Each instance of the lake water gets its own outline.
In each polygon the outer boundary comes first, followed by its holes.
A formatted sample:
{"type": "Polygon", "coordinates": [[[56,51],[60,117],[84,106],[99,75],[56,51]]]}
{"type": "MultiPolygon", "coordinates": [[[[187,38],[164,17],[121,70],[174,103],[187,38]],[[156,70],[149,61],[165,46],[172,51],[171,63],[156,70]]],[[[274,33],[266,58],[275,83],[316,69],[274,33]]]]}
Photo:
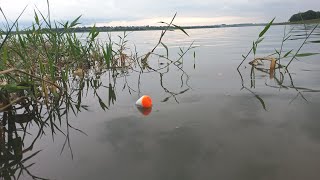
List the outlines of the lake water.
{"type": "MultiPolygon", "coordinates": [[[[237,67],[252,46],[252,41],[256,40],[263,27],[236,27],[232,28],[202,29],[187,30],[189,37],[178,31],[168,32],[163,40],[169,48],[169,57],[176,58],[180,47],[186,49],[193,41],[196,48],[189,51],[183,58],[183,71],[173,64],[159,73],[153,72],[140,74],[130,70],[127,75],[117,78],[115,85],[116,100],[105,111],[101,108],[97,97],[91,88],[83,94],[82,103],[88,106],[88,111],[83,110],[76,115],[69,113],[69,124],[85,133],[62,126],[62,131],[69,136],[66,147],[62,150],[66,137],[58,131],[52,137],[50,129],[36,141],[30,154],[42,150],[24,165],[35,163],[29,170],[32,174],[43,178],[77,180],[83,179],[142,180],[205,180],[209,179],[240,180],[272,179],[277,180],[320,179],[320,151],[320,95],[320,55],[297,58],[289,67],[289,73],[284,74],[282,87],[276,79],[280,76],[276,69],[275,78],[270,78],[269,74],[257,71],[254,77],[250,76],[252,67],[247,63],[254,58],[250,55],[238,72],[237,67]],[[149,94],[153,99],[152,112],[147,116],[140,113],[134,102],[143,94],[149,94]]],[[[157,42],[160,31],[129,32],[127,45],[132,48],[134,43],[139,54],[147,53],[157,42]]],[[[275,48],[280,49],[284,26],[274,26],[266,33],[266,38],[258,47],[256,57],[263,57],[274,52],[275,48]]],[[[283,51],[299,48],[304,39],[295,39],[304,36],[303,28],[297,26],[293,34],[303,36],[293,36],[284,44],[283,51]]],[[[319,43],[307,43],[300,52],[320,53],[319,43]]],[[[148,61],[154,67],[164,67],[166,62],[153,56],[148,61]]],[[[107,102],[109,95],[108,89],[103,87],[96,90],[100,98],[107,102]]],[[[25,141],[25,146],[31,143],[37,132],[31,126],[30,135],[25,141]]],[[[317,41],[320,30],[318,28],[309,41],[317,41]]],[[[99,80],[107,86],[109,76],[105,74],[99,80]]],[[[107,39],[107,33],[101,33],[99,38],[103,41],[107,39]]],[[[21,179],[33,179],[25,171],[21,179]]],[[[112,32],[114,41],[121,32],[112,32]]],[[[165,53],[165,49],[161,46],[157,52],[165,53]]],[[[284,59],[282,63],[286,64],[290,59],[284,59]]]]}

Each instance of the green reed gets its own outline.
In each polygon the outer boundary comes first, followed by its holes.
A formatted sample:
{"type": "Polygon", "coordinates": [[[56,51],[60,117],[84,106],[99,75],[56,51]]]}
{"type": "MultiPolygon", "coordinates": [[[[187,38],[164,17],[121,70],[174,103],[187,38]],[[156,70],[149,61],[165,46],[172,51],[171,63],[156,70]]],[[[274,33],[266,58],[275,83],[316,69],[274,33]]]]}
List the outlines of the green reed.
{"type": "MultiPolygon", "coordinates": [[[[92,27],[85,37],[80,39],[81,34],[77,34],[73,31],[79,24],[80,16],[71,21],[63,22],[52,21],[50,17],[50,9],[48,1],[48,16],[38,10],[34,10],[34,19],[32,25],[24,30],[19,27],[18,20],[23,13],[10,25],[8,20],[5,28],[0,31],[0,116],[0,176],[9,179],[19,179],[22,173],[28,174],[32,179],[46,179],[34,175],[27,169],[34,164],[29,165],[25,163],[41,151],[37,151],[26,157],[25,153],[32,151],[34,145],[39,138],[47,133],[46,129],[50,130],[53,139],[58,132],[66,137],[61,152],[61,154],[65,147],[69,147],[72,158],[73,156],[70,137],[70,129],[86,134],[69,123],[70,112],[76,115],[81,111],[90,109],[87,105],[83,104],[83,98],[91,92],[103,110],[107,110],[117,100],[116,93],[118,78],[124,78],[123,90],[127,89],[129,93],[136,92],[140,94],[141,75],[152,73],[159,74],[160,85],[169,96],[162,101],[167,101],[171,98],[178,102],[177,96],[188,91],[189,87],[179,92],[174,92],[165,87],[163,78],[169,71],[169,67],[173,66],[181,71],[181,87],[188,83],[189,76],[183,69],[183,58],[187,52],[194,48],[192,43],[185,49],[181,48],[177,59],[172,59],[169,55],[169,49],[162,40],[168,30],[173,27],[188,35],[185,30],[174,24],[175,14],[170,23],[160,22],[167,25],[166,29],[161,32],[158,43],[149,51],[144,54],[139,54],[137,50],[129,48],[126,31],[116,42],[109,35],[109,41],[103,43],[99,39],[99,32],[95,26],[92,27]],[[127,78],[130,73],[139,73],[136,90],[129,85],[127,78]],[[29,145],[24,144],[24,140],[29,134],[30,127],[39,128],[29,145]],[[166,62],[164,66],[153,66],[148,62],[161,59],[166,62]],[[160,54],[156,50],[160,44],[166,49],[165,54],[160,54]],[[101,95],[101,89],[107,89],[108,99],[104,99],[101,95]],[[108,82],[102,81],[102,76],[109,77],[108,82]],[[20,146],[14,146],[13,142],[20,146]]],[[[1,11],[5,18],[5,14],[1,11]]]]}
{"type": "Polygon", "coordinates": [[[255,92],[250,89],[255,88],[255,73],[256,71],[264,73],[269,75],[271,80],[272,78],[278,86],[270,85],[265,83],[267,87],[282,89],[294,89],[298,94],[294,99],[298,96],[300,96],[307,101],[302,92],[320,92],[317,90],[309,89],[295,86],[294,81],[289,71],[289,67],[293,61],[304,57],[311,56],[319,54],[318,52],[301,52],[302,48],[308,43],[317,43],[317,41],[309,41],[311,35],[314,35],[315,30],[319,27],[319,23],[314,25],[309,30],[307,24],[303,24],[304,28],[304,34],[302,38],[298,38],[303,40],[299,47],[296,49],[291,49],[287,51],[283,51],[288,40],[292,40],[294,27],[293,27],[287,31],[287,25],[284,26],[283,36],[281,42],[280,48],[274,48],[274,52],[270,52],[270,54],[264,57],[258,57],[258,44],[262,43],[265,38],[264,36],[273,24],[274,18],[269,22],[259,34],[257,40],[252,42],[253,44],[246,56],[242,55],[243,58],[237,68],[241,79],[242,89],[245,89],[252,94],[258,99],[264,110],[266,110],[266,105],[262,98],[255,92]],[[243,65],[244,61],[251,57],[252,54],[253,60],[249,61],[249,63],[251,65],[250,78],[250,88],[246,87],[243,76],[239,68],[243,65]],[[288,78],[289,84],[285,86],[285,78],[288,78]],[[270,62],[270,66],[265,67],[265,62],[270,62]]]}
{"type": "Polygon", "coordinates": [[[166,54],[168,59],[168,49],[162,40],[166,32],[171,26],[178,27],[185,33],[183,29],[172,23],[176,15],[168,25],[168,28],[161,33],[158,44],[149,52],[141,58],[126,54],[127,48],[126,32],[118,43],[111,40],[105,43],[99,42],[97,38],[99,34],[94,25],[91,29],[84,41],[80,41],[76,33],[72,31],[79,23],[80,16],[71,22],[51,22],[50,16],[45,16],[39,11],[34,11],[34,21],[31,27],[27,29],[20,30],[17,21],[8,29],[2,31],[5,38],[2,41],[0,52],[1,63],[0,68],[1,94],[3,94],[2,98],[0,102],[5,102],[3,107],[0,106],[0,111],[6,110],[4,107],[12,105],[17,102],[13,101],[11,97],[6,97],[5,93],[9,88],[11,92],[25,90],[25,96],[34,100],[41,101],[49,107],[51,98],[59,98],[68,88],[67,83],[63,82],[68,80],[70,75],[74,74],[82,76],[87,73],[90,69],[98,67],[112,70],[113,73],[118,73],[117,68],[122,68],[138,64],[146,64],[149,56],[153,53],[160,43],[166,48],[166,54]],[[15,32],[11,33],[14,26],[15,32]]]}

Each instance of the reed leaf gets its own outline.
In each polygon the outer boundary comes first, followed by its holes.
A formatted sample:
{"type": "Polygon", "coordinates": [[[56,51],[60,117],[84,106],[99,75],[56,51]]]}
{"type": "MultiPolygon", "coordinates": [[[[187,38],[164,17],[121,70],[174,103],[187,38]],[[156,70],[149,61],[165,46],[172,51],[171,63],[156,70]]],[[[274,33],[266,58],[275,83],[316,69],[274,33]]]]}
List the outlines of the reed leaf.
{"type": "Polygon", "coordinates": [[[173,24],[172,25],[182,31],[185,35],[189,36],[187,32],[180,26],[173,24]]]}
{"type": "Polygon", "coordinates": [[[34,13],[34,18],[37,25],[40,25],[39,18],[35,10],[34,13]]]}
{"type": "Polygon", "coordinates": [[[291,36],[290,34],[289,36],[284,39],[284,42],[288,40],[291,36]]]}
{"type": "Polygon", "coordinates": [[[320,53],[299,53],[301,54],[296,54],[296,57],[302,57],[311,56],[315,55],[320,54],[320,53]]]}
{"type": "Polygon", "coordinates": [[[81,15],[79,16],[75,19],[75,20],[71,22],[70,27],[70,28],[75,27],[75,26],[81,24],[79,23],[78,22],[82,15],[81,15]]]}
{"type": "Polygon", "coordinates": [[[22,86],[17,84],[8,84],[6,85],[0,85],[1,89],[1,90],[5,90],[9,92],[14,92],[22,90],[30,90],[30,87],[26,86],[22,86]]]}
{"type": "Polygon", "coordinates": [[[320,40],[316,40],[314,41],[308,41],[311,43],[320,43],[320,40]]]}
{"type": "Polygon", "coordinates": [[[17,23],[20,18],[26,9],[27,7],[26,5],[25,7],[18,17],[9,29],[5,34],[5,37],[1,43],[0,48],[1,50],[3,46],[7,39],[8,39],[11,32],[13,28],[17,23]]]}
{"type": "Polygon", "coordinates": [[[169,52],[168,48],[162,41],[161,43],[166,50],[166,55],[168,59],[169,52]]]}
{"type": "Polygon", "coordinates": [[[264,37],[260,38],[258,38],[258,39],[255,43],[256,45],[260,43],[264,40],[264,37]]]}
{"type": "Polygon", "coordinates": [[[290,54],[292,54],[290,53],[294,50],[293,49],[289,51],[282,57],[284,58],[288,56],[290,54]]]}
{"type": "Polygon", "coordinates": [[[260,33],[259,36],[259,38],[263,36],[268,30],[273,23],[273,22],[275,19],[274,17],[265,27],[260,33]]]}

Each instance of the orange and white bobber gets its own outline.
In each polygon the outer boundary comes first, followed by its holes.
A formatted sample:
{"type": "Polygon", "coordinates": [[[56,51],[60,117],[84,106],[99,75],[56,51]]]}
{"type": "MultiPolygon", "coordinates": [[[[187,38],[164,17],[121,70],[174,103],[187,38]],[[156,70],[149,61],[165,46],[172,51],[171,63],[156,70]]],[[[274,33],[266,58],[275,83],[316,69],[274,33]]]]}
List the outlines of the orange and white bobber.
{"type": "Polygon", "coordinates": [[[147,95],[143,95],[141,98],[136,101],[136,105],[143,108],[151,108],[152,106],[152,101],[151,97],[147,95]]]}

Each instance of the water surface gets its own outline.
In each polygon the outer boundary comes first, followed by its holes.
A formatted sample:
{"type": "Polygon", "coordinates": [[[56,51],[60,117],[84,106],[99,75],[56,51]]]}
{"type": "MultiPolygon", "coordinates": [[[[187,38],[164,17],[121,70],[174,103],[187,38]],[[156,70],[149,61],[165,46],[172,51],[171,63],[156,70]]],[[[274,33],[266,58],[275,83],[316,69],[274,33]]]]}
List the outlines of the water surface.
{"type": "MultiPolygon", "coordinates": [[[[307,92],[308,89],[320,90],[320,55],[301,58],[293,63],[289,69],[292,79],[285,78],[285,85],[304,88],[274,88],[277,84],[268,74],[257,72],[255,78],[255,87],[251,87],[250,67],[248,63],[253,57],[249,57],[240,70],[243,80],[236,69],[242,59],[241,55],[247,53],[263,27],[234,27],[232,28],[202,29],[188,30],[190,37],[176,31],[166,35],[164,40],[169,48],[171,56],[177,56],[180,47],[187,48],[192,41],[198,47],[190,51],[184,58],[183,68],[185,75],[175,66],[170,66],[169,72],[163,75],[162,84],[160,75],[156,73],[143,73],[138,87],[138,73],[132,72],[127,76],[127,83],[134,91],[129,92],[128,87],[123,89],[125,78],[118,78],[116,85],[116,101],[104,112],[90,89],[81,102],[88,106],[89,111],[82,111],[76,115],[69,114],[69,120],[72,125],[86,133],[86,135],[71,129],[69,135],[73,156],[68,145],[60,154],[65,138],[59,131],[52,139],[50,132],[36,141],[33,150],[43,150],[30,160],[35,163],[30,170],[38,176],[51,179],[86,179],[139,180],[144,179],[165,180],[222,179],[226,180],[271,179],[277,180],[291,179],[320,179],[320,127],[319,114],[320,97],[318,92],[307,92]],[[142,115],[133,104],[142,94],[149,94],[153,99],[154,106],[151,113],[147,116],[142,115]],[[262,98],[265,106],[256,98],[255,94],[262,98]],[[243,85],[255,93],[242,89],[243,85]],[[195,61],[192,55],[196,52],[195,61]]],[[[134,42],[140,54],[152,49],[159,36],[159,31],[131,32],[128,37],[130,47],[134,42]]],[[[262,57],[280,48],[284,26],[273,26],[267,34],[265,41],[258,48],[257,55],[262,57]]],[[[287,41],[284,47],[285,51],[299,47],[303,39],[296,39],[287,41]]],[[[309,43],[303,47],[303,52],[320,52],[319,43],[309,43]]],[[[108,90],[101,88],[98,93],[102,99],[108,100],[108,90]]],[[[107,33],[100,33],[100,40],[107,39],[107,33]]],[[[151,64],[159,63],[157,58],[149,59],[151,64]]],[[[294,33],[298,35],[305,32],[297,29],[294,33]]],[[[108,76],[104,75],[101,80],[108,82],[108,76]]],[[[310,40],[320,40],[315,34],[310,40]]],[[[120,33],[111,33],[115,39],[120,33]]],[[[26,173],[23,179],[30,179],[26,173]]],[[[165,52],[163,48],[158,51],[165,52]]]]}

